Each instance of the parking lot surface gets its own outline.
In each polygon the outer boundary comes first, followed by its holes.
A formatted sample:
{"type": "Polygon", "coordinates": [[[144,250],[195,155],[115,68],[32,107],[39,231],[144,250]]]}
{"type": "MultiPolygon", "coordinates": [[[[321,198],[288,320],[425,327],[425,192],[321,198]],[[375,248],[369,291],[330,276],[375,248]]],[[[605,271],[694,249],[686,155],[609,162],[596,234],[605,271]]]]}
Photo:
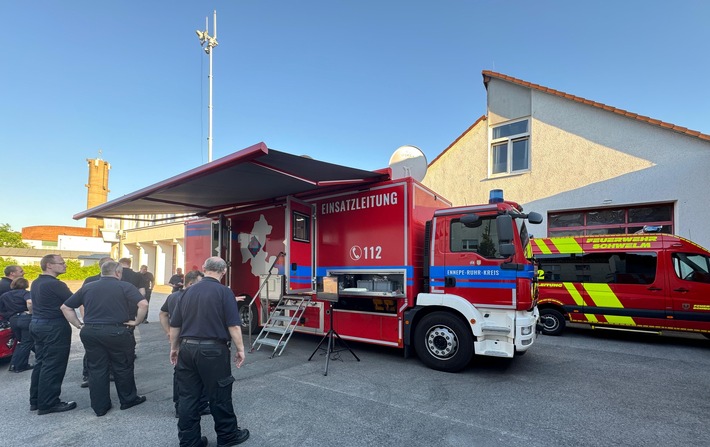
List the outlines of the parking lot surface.
{"type": "MultiPolygon", "coordinates": [[[[675,334],[663,337],[572,328],[559,337],[540,336],[528,354],[514,359],[477,358],[463,373],[451,374],[427,369],[415,358],[404,359],[399,350],[349,342],[360,363],[346,350],[335,354],[324,377],[325,358],[320,351],[308,360],[321,338],[296,333],[282,355],[271,360],[266,347],[248,354],[244,367],[232,370],[236,380],[233,396],[239,424],[252,432],[244,446],[569,446],[710,445],[710,430],[706,430],[710,412],[710,341],[698,335],[675,334]]],[[[99,419],[90,408],[88,389],[79,388],[83,350],[76,329],[69,365],[62,389],[62,399],[77,401],[77,410],[40,416],[28,409],[30,373],[7,373],[8,361],[0,363],[0,412],[3,422],[3,446],[178,446],[172,399],[172,368],[168,360],[169,343],[158,322],[158,310],[167,295],[154,292],[148,323],[137,328],[136,381],[139,393],[147,396],[148,402],[125,411],[118,410],[118,400],[112,388],[114,409],[99,419]]],[[[217,444],[211,417],[202,416],[202,430],[212,446],[217,444]]]]}

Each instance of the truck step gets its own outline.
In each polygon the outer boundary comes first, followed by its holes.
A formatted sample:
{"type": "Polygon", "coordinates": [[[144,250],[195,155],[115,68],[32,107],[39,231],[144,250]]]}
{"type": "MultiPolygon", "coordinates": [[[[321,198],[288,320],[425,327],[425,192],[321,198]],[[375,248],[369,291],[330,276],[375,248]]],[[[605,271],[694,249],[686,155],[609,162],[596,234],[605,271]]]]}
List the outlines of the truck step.
{"type": "Polygon", "coordinates": [[[263,344],[264,345],[271,346],[276,348],[286,343],[283,342],[278,340],[277,340],[266,338],[263,338],[255,340],[255,343],[263,344]]]}
{"type": "Polygon", "coordinates": [[[278,334],[282,334],[287,333],[288,329],[287,327],[283,326],[275,326],[273,327],[268,327],[264,328],[264,331],[270,333],[278,334]]]}
{"type": "Polygon", "coordinates": [[[489,332],[504,333],[506,334],[511,332],[511,329],[505,326],[500,326],[483,324],[481,328],[483,332],[489,332]]]}
{"type": "Polygon", "coordinates": [[[297,305],[280,305],[276,307],[276,309],[281,310],[297,310],[301,307],[297,305]]]}

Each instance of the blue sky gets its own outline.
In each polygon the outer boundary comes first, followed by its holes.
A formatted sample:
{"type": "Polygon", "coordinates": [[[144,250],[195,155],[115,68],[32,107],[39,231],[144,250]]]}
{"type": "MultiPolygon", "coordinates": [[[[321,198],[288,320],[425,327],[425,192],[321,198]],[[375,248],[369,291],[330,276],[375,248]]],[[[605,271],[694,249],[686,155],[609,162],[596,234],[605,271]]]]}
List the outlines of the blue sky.
{"type": "Polygon", "coordinates": [[[207,162],[208,61],[195,34],[217,10],[219,46],[214,51],[213,160],[262,141],[273,149],[364,169],[384,168],[396,147],[409,144],[421,147],[430,162],[486,111],[486,94],[480,71],[490,70],[710,134],[710,57],[710,1],[615,1],[341,0],[139,1],[29,0],[0,2],[0,18],[4,34],[0,72],[0,164],[5,191],[0,220],[16,230],[33,225],[85,225],[70,218],[86,207],[87,158],[99,156],[111,163],[109,199],[114,199],[207,162]]]}

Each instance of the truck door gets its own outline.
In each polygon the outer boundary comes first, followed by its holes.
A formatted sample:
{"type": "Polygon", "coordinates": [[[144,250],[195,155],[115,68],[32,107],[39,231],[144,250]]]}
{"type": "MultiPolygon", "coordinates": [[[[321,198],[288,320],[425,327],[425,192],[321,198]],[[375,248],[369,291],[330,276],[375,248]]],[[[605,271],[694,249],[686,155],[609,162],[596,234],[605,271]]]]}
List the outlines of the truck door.
{"type": "Polygon", "coordinates": [[[287,245],[286,249],[287,257],[287,291],[298,291],[313,290],[314,273],[313,242],[313,205],[289,197],[288,201],[287,222],[287,245]]]}
{"type": "Polygon", "coordinates": [[[458,217],[447,217],[443,222],[448,231],[448,247],[442,247],[444,254],[444,292],[460,296],[472,303],[484,303],[488,305],[509,307],[515,305],[516,271],[501,269],[501,264],[505,258],[500,255],[497,229],[495,216],[481,218],[481,225],[474,227],[470,227],[463,224],[458,217]]]}
{"type": "Polygon", "coordinates": [[[223,280],[226,286],[231,286],[231,268],[232,264],[231,259],[231,228],[229,224],[229,220],[220,214],[219,220],[213,223],[213,256],[218,256],[225,260],[227,264],[227,270],[223,278],[223,280]]]}
{"type": "Polygon", "coordinates": [[[710,331],[710,256],[703,254],[684,252],[674,252],[670,254],[672,265],[668,272],[673,310],[673,321],[676,326],[683,329],[710,331]]]}

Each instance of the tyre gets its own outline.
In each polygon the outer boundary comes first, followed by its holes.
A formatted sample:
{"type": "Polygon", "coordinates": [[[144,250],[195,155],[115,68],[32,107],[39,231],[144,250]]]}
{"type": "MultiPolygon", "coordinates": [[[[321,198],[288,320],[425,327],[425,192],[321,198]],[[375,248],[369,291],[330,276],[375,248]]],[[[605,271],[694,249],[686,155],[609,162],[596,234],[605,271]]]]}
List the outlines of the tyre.
{"type": "Polygon", "coordinates": [[[559,335],[564,329],[566,325],[565,319],[562,313],[555,309],[549,308],[540,309],[540,321],[542,325],[542,333],[545,335],[559,335]]]}
{"type": "Polygon", "coordinates": [[[427,366],[433,369],[448,372],[456,372],[465,368],[471,360],[474,353],[473,336],[469,325],[450,313],[444,312],[434,312],[422,318],[415,330],[415,349],[420,360],[427,366]]]}
{"type": "Polygon", "coordinates": [[[238,303],[238,308],[242,324],[242,332],[246,334],[255,334],[259,332],[256,302],[250,306],[248,305],[252,298],[246,294],[245,300],[238,303]]]}

